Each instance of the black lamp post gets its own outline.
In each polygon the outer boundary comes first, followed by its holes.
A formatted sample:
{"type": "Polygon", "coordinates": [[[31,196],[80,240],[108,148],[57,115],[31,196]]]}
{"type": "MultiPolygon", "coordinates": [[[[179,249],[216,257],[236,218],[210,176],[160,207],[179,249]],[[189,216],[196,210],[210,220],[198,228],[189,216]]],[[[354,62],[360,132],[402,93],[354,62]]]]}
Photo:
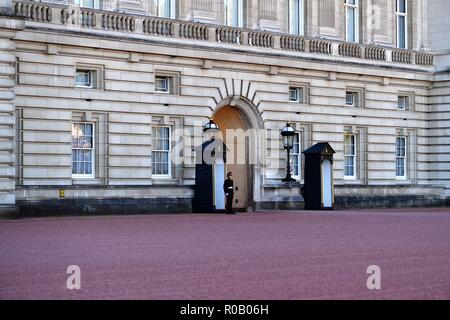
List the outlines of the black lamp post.
{"type": "Polygon", "coordinates": [[[296,180],[292,178],[291,172],[290,159],[290,151],[293,147],[294,144],[295,130],[288,121],[285,127],[281,130],[281,134],[283,138],[283,145],[284,147],[287,151],[287,166],[286,177],[281,181],[286,182],[292,182],[296,181],[296,180]]]}

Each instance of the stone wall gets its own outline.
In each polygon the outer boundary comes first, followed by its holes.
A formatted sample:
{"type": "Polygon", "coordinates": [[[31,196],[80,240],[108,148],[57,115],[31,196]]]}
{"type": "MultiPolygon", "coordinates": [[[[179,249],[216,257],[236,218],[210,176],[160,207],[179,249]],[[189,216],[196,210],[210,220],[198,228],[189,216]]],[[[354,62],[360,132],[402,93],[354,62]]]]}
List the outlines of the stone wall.
{"type": "Polygon", "coordinates": [[[429,164],[429,178],[431,183],[438,185],[446,185],[446,196],[450,198],[450,72],[442,72],[435,75],[435,80],[432,87],[429,92],[430,94],[430,115],[429,113],[430,127],[428,132],[429,138],[429,153],[428,158],[429,164]]]}
{"type": "MultiPolygon", "coordinates": [[[[16,141],[15,130],[15,99],[16,95],[15,91],[16,81],[16,58],[15,54],[16,48],[15,43],[13,39],[17,31],[24,28],[24,20],[10,18],[7,16],[0,16],[0,115],[0,215],[11,211],[15,211],[15,195],[14,195],[16,171],[15,166],[16,159],[15,158],[16,141]]],[[[7,3],[2,2],[0,5],[5,6],[0,13],[11,14],[10,10],[6,7],[7,3]]]]}
{"type": "MultiPolygon", "coordinates": [[[[149,19],[141,16],[113,14],[112,18],[125,22],[119,26],[104,24],[112,16],[101,11],[81,12],[81,18],[64,20],[65,6],[50,7],[47,16],[25,16],[26,24],[23,31],[15,31],[2,43],[10,51],[1,56],[6,77],[16,76],[17,84],[8,80],[2,104],[3,137],[3,204],[15,204],[14,195],[22,208],[50,200],[52,206],[66,200],[58,198],[60,189],[67,190],[66,199],[117,201],[114,205],[131,198],[147,199],[147,194],[158,194],[157,198],[166,199],[167,187],[177,199],[189,202],[193,195],[187,191],[194,183],[194,154],[188,147],[181,153],[185,163],[173,165],[171,179],[161,179],[152,175],[152,125],[163,125],[186,130],[200,142],[203,134],[195,131],[195,125],[205,123],[224,101],[243,100],[252,108],[265,129],[271,130],[277,134],[268,138],[261,154],[254,201],[266,209],[289,198],[294,200],[291,207],[302,204],[298,189],[285,189],[280,181],[284,174],[285,162],[275,168],[269,164],[285,158],[278,131],[288,119],[302,135],[302,150],[320,141],[329,141],[336,152],[334,164],[335,183],[340,190],[351,190],[354,194],[373,186],[385,193],[398,188],[405,197],[423,197],[421,189],[430,191],[430,197],[440,200],[443,193],[441,186],[448,185],[446,151],[448,133],[445,128],[446,117],[441,115],[447,104],[448,74],[433,75],[432,60],[422,61],[423,52],[397,51],[385,47],[349,45],[343,42],[304,38],[291,38],[282,34],[241,30],[237,41],[225,41],[232,32],[213,25],[186,24],[179,20],[149,19]],[[87,180],[73,179],[71,171],[71,125],[72,121],[87,121],[96,123],[96,149],[95,178],[87,180]],[[344,179],[343,138],[346,133],[357,134],[357,174],[355,180],[344,179]],[[395,174],[395,139],[399,134],[408,138],[407,179],[397,180],[395,174]],[[75,88],[75,74],[77,67],[96,69],[100,78],[96,89],[75,88]],[[155,93],[155,75],[172,75],[176,80],[176,93],[166,94],[155,93]],[[300,102],[289,102],[289,86],[302,86],[306,99],[300,102]],[[358,92],[358,106],[345,106],[346,91],[358,92]],[[410,96],[410,107],[406,110],[397,110],[398,95],[410,96]],[[154,23],[171,28],[145,29],[146,23],[154,23]],[[438,188],[436,193],[427,187],[431,182],[438,188]],[[277,153],[267,148],[271,145],[277,146],[277,153]]],[[[338,16],[332,29],[328,22],[315,29],[319,33],[333,29],[338,38],[342,31],[338,16]]],[[[209,9],[209,5],[203,2],[194,8],[209,9]]],[[[321,5],[337,5],[332,1],[325,1],[321,5]]],[[[252,1],[252,12],[260,12],[252,1]]],[[[344,193],[336,195],[349,202],[344,193]]],[[[148,199],[149,208],[156,203],[148,199]]],[[[324,16],[313,18],[324,22],[324,16]]]]}

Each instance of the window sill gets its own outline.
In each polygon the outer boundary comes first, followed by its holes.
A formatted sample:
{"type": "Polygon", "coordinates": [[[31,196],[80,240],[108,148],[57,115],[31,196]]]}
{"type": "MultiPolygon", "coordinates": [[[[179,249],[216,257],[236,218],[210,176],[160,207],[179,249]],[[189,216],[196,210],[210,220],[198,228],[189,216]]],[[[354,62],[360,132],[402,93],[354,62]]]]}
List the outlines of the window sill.
{"type": "Polygon", "coordinates": [[[75,185],[100,185],[104,184],[104,181],[100,179],[92,178],[78,178],[72,177],[72,184],[75,185]]]}
{"type": "Polygon", "coordinates": [[[152,184],[155,185],[176,185],[180,183],[180,181],[179,179],[175,179],[171,177],[163,177],[153,176],[152,179],[152,184]]]}
{"type": "Polygon", "coordinates": [[[155,91],[154,94],[164,96],[173,96],[176,94],[169,92],[163,92],[155,91]]]}
{"type": "Polygon", "coordinates": [[[308,104],[302,101],[288,101],[289,104],[296,105],[306,105],[308,104]]]}
{"type": "Polygon", "coordinates": [[[413,183],[412,181],[405,178],[406,179],[398,178],[397,178],[395,182],[396,182],[397,185],[409,185],[413,183]]]}
{"type": "Polygon", "coordinates": [[[348,187],[351,186],[360,186],[368,184],[363,180],[359,179],[342,179],[342,183],[337,183],[337,184],[348,187]]]}

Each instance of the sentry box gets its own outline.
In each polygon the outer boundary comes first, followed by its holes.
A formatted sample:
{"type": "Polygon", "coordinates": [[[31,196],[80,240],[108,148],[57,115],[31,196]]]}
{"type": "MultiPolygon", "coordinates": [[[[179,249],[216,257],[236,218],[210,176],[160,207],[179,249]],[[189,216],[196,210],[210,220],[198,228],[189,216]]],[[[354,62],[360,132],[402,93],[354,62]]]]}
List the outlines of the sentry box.
{"type": "Polygon", "coordinates": [[[204,143],[200,146],[196,148],[196,161],[195,184],[194,211],[197,213],[210,213],[221,212],[225,210],[225,195],[223,189],[223,185],[225,180],[226,160],[226,156],[227,146],[219,139],[213,139],[204,143]]]}
{"type": "Polygon", "coordinates": [[[302,193],[304,198],[306,210],[312,210],[333,209],[334,205],[334,189],[333,166],[333,155],[335,152],[328,142],[321,142],[303,151],[305,158],[305,170],[304,185],[302,189],[302,193]]]}

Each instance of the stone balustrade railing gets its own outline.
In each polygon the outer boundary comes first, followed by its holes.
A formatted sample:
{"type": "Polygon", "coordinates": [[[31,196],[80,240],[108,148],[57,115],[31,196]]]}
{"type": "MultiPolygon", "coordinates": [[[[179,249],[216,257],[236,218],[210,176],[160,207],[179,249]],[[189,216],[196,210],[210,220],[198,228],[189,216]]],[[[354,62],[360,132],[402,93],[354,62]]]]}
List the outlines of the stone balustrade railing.
{"type": "Polygon", "coordinates": [[[95,28],[97,24],[95,12],[91,10],[82,8],[84,9],[79,10],[79,11],[71,9],[63,9],[61,12],[61,21],[64,25],[68,25],[79,26],[87,28],[95,28]]]}
{"type": "Polygon", "coordinates": [[[418,65],[429,66],[433,66],[434,64],[434,55],[429,53],[421,52],[417,52],[416,55],[416,59],[415,63],[418,65]]]}
{"type": "Polygon", "coordinates": [[[396,49],[392,51],[392,61],[395,62],[400,63],[411,64],[412,62],[412,52],[406,50],[402,50],[396,49]]]}
{"type": "Polygon", "coordinates": [[[102,25],[103,29],[108,30],[123,32],[133,32],[135,29],[135,18],[131,16],[121,14],[117,14],[113,12],[107,13],[102,14],[102,25]]]}
{"type": "Polygon", "coordinates": [[[286,50],[296,51],[303,52],[305,51],[305,46],[306,40],[302,37],[288,35],[284,35],[280,37],[280,43],[281,49],[286,50]]]}
{"type": "Polygon", "coordinates": [[[270,33],[266,32],[255,31],[254,31],[249,32],[248,40],[249,38],[248,44],[251,46],[259,47],[272,48],[274,47],[274,35],[270,33]]]}
{"type": "Polygon", "coordinates": [[[362,47],[358,44],[352,43],[340,43],[338,47],[339,55],[341,56],[357,58],[361,58],[362,47]]]}
{"type": "Polygon", "coordinates": [[[386,49],[381,47],[375,46],[369,46],[365,48],[365,59],[372,60],[382,61],[386,61],[386,49]]]}
{"type": "Polygon", "coordinates": [[[242,44],[242,31],[236,28],[222,26],[216,28],[216,36],[217,42],[231,43],[234,44],[242,44]]]}
{"type": "Polygon", "coordinates": [[[52,22],[52,11],[50,6],[38,2],[30,1],[25,2],[16,2],[14,6],[15,12],[17,16],[23,17],[29,20],[40,22],[52,22]]]}
{"type": "Polygon", "coordinates": [[[179,34],[180,38],[192,39],[194,40],[207,41],[209,37],[208,27],[204,25],[193,23],[180,23],[179,30],[179,34]]]}
{"type": "Polygon", "coordinates": [[[13,0],[16,15],[31,21],[40,23],[65,25],[85,29],[101,30],[114,32],[138,34],[171,38],[188,39],[194,41],[204,41],[229,44],[239,46],[247,46],[277,50],[300,52],[322,55],[326,55],[399,64],[415,65],[430,67],[434,65],[434,55],[429,53],[370,45],[306,37],[263,31],[198,23],[178,20],[129,14],[70,6],[51,3],[43,3],[30,0],[13,0]]]}
{"type": "Polygon", "coordinates": [[[316,39],[309,41],[309,51],[313,53],[325,54],[330,55],[332,54],[332,43],[331,41],[323,40],[314,40],[316,39]]]}
{"type": "Polygon", "coordinates": [[[144,19],[143,22],[143,32],[146,34],[163,36],[168,37],[173,37],[174,35],[174,22],[166,19],[144,19]]]}

